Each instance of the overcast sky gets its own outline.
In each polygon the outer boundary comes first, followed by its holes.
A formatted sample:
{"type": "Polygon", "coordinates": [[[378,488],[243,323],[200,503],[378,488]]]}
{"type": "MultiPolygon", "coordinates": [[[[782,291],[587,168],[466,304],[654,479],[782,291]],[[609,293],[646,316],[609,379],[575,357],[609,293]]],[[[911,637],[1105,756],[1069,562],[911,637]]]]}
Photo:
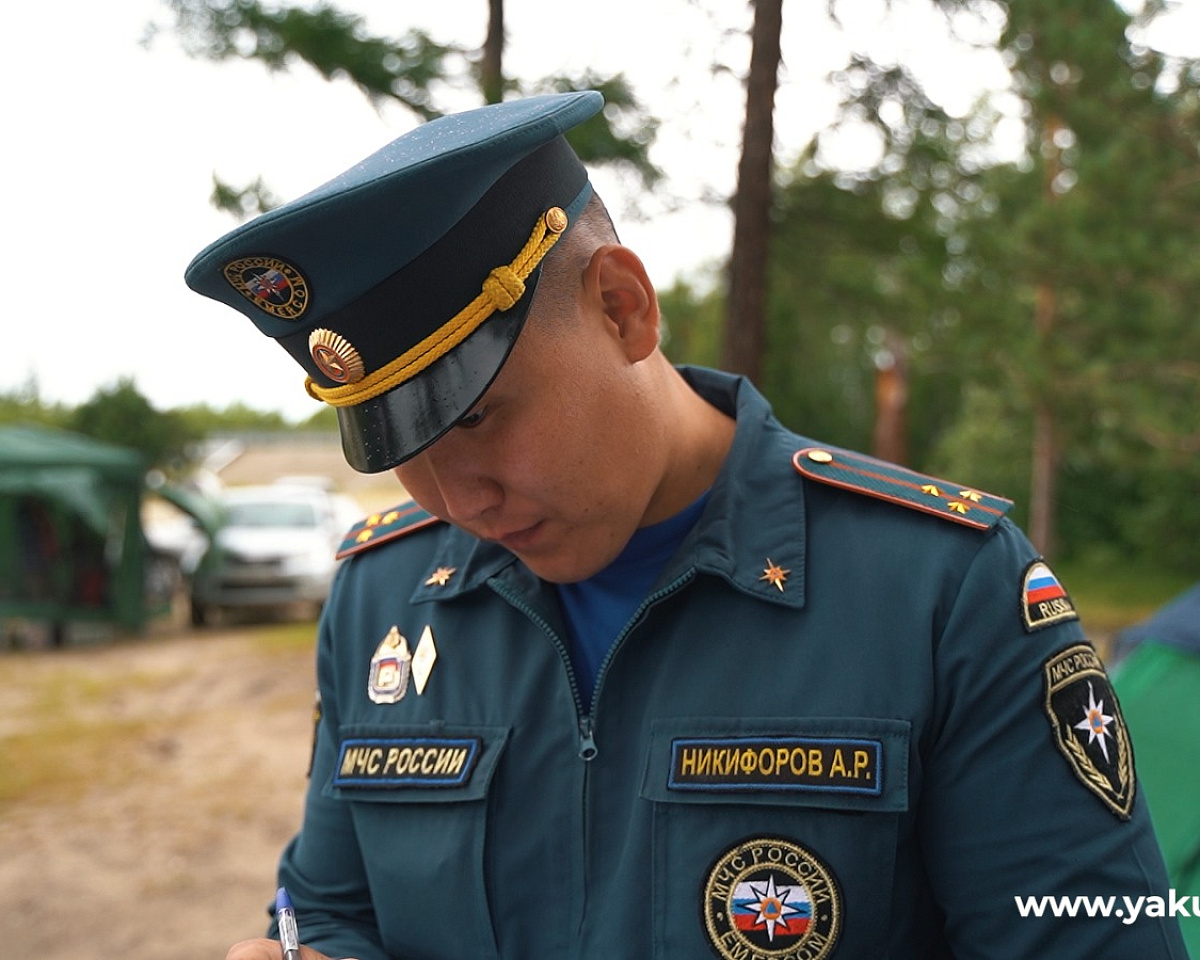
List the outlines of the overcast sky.
{"type": "MultiPolygon", "coordinates": [[[[328,83],[304,66],[280,75],[249,63],[214,64],[186,59],[173,35],[161,35],[147,48],[139,44],[148,23],[170,19],[160,0],[50,0],[10,5],[5,14],[6,56],[0,60],[3,131],[0,172],[4,193],[0,257],[1,392],[35,381],[44,400],[76,404],[125,375],[160,409],[205,401],[220,408],[236,401],[302,419],[318,409],[302,390],[302,370],[237,312],[190,293],[181,276],[192,255],[235,224],[208,204],[213,174],[237,184],[261,175],[276,195],[287,200],[321,184],[416,123],[399,107],[377,112],[349,82],[328,83]]],[[[733,188],[743,100],[737,79],[708,70],[714,55],[742,74],[748,58],[746,5],[734,0],[700,2],[729,9],[730,21],[718,25],[688,0],[605,0],[604,5],[508,0],[506,70],[527,79],[558,71],[625,72],[663,125],[653,158],[670,174],[670,194],[684,201],[676,211],[664,200],[641,201],[642,218],[621,222],[623,240],[640,252],[658,284],[696,273],[728,252],[732,225],[721,207],[695,202],[704,193],[727,195],[733,188]],[[579,10],[602,8],[606,15],[580,27],[579,10]]],[[[838,63],[846,42],[818,16],[823,3],[785,5],[784,77],[777,103],[777,131],[783,152],[799,150],[832,115],[833,100],[820,79],[838,63]]],[[[946,46],[930,21],[908,17],[875,36],[876,52],[921,62],[952,108],[965,109],[972,90],[1003,81],[998,61],[946,46]]],[[[444,41],[473,46],[482,42],[485,0],[442,0],[432,5],[393,0],[354,0],[340,5],[366,16],[372,31],[395,38],[417,25],[444,41]]],[[[637,198],[621,184],[598,174],[594,178],[617,215],[637,198]]],[[[877,21],[878,0],[863,0],[864,22],[877,21]]],[[[846,163],[863,146],[844,144],[846,163]]],[[[1200,18],[1192,17],[1191,37],[1200,36],[1200,18]]],[[[1186,0],[1193,16],[1200,2],[1186,0]]]]}

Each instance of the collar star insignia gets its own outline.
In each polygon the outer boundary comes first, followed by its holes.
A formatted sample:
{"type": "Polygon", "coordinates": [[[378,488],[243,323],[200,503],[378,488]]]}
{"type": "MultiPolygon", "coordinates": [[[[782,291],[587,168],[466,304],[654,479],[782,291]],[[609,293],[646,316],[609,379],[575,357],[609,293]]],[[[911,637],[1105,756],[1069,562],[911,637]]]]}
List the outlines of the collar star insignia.
{"type": "Polygon", "coordinates": [[[776,564],[768,557],[766,566],[759,580],[773,584],[782,593],[784,589],[784,583],[788,575],[791,571],[783,568],[776,564]]]}
{"type": "Polygon", "coordinates": [[[456,567],[438,567],[434,572],[423,584],[427,586],[445,586],[457,569],[456,567]]]}

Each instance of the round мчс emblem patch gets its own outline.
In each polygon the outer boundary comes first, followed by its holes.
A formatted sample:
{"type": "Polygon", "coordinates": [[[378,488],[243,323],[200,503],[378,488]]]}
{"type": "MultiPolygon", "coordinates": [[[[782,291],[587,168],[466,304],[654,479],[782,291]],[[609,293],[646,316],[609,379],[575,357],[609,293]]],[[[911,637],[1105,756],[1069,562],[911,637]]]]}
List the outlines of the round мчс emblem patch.
{"type": "Polygon", "coordinates": [[[226,265],[223,271],[225,277],[232,286],[255,305],[272,316],[287,320],[296,320],[303,314],[308,305],[309,295],[306,280],[295,267],[278,258],[263,256],[252,256],[238,259],[226,265]]]}
{"type": "Polygon", "coordinates": [[[785,960],[820,960],[830,955],[840,936],[842,916],[841,896],[833,872],[811,850],[783,838],[764,837],[747,839],[721,855],[709,871],[704,885],[702,913],[707,937],[717,955],[728,960],[739,958],[781,958],[785,960]]]}

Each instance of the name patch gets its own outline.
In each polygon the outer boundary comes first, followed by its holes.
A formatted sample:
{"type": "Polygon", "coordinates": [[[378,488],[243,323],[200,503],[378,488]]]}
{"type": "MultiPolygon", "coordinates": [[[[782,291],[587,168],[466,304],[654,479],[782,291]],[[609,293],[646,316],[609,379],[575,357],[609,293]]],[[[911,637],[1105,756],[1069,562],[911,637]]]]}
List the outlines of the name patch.
{"type": "Polygon", "coordinates": [[[827,792],[878,795],[882,792],[882,742],[878,740],[823,737],[740,737],[695,739],[679,738],[672,740],[671,768],[668,783],[668,789],[702,791],[756,791],[827,792]]]}
{"type": "Polygon", "coordinates": [[[468,782],[479,760],[482,741],[478,738],[406,738],[350,738],[342,741],[333,782],[334,786],[375,787],[387,788],[399,786],[437,788],[462,786],[468,782]]]}

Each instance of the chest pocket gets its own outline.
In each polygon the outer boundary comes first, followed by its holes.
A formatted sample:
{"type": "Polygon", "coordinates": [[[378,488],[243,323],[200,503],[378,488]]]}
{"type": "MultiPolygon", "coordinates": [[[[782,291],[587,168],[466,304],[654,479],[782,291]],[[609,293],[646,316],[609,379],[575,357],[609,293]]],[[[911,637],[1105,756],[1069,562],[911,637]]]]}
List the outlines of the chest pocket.
{"type": "Polygon", "coordinates": [[[909,810],[909,723],[903,720],[864,718],[678,719],[653,720],[640,794],[653,803],[653,887],[656,960],[683,960],[716,953],[727,958],[767,955],[820,960],[839,948],[837,956],[880,956],[885,952],[889,913],[888,892],[892,886],[901,817],[909,810]]]}
{"type": "Polygon", "coordinates": [[[339,731],[338,757],[324,794],[349,803],[372,889],[388,891],[390,901],[403,906],[377,919],[389,955],[490,958],[498,957],[485,879],[484,854],[490,784],[511,732],[506,727],[423,725],[345,725],[339,731]],[[438,954],[428,954],[429,944],[437,944],[438,954]]]}

